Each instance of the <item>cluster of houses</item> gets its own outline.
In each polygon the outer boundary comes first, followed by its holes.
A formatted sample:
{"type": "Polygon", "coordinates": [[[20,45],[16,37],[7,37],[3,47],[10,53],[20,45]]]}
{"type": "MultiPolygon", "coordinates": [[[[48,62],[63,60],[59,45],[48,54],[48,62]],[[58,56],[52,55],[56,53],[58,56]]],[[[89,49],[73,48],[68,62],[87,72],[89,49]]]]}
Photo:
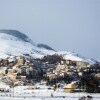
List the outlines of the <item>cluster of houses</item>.
{"type": "Polygon", "coordinates": [[[43,83],[44,81],[45,85],[48,80],[45,79],[49,79],[50,83],[52,80],[56,80],[56,82],[60,84],[61,81],[64,81],[65,78],[65,83],[69,83],[64,87],[62,88],[71,90],[69,92],[73,91],[77,87],[75,83],[73,83],[73,81],[77,81],[79,77],[80,74],[78,73],[83,72],[81,73],[89,72],[93,73],[95,72],[94,76],[96,77],[94,78],[100,79],[100,68],[96,66],[90,65],[89,63],[81,61],[77,61],[65,60],[63,59],[54,64],[50,64],[47,62],[42,62],[41,60],[30,58],[32,57],[22,56],[16,56],[4,59],[1,59],[0,62],[0,79],[1,81],[6,83],[10,85],[11,86],[21,85],[26,83],[26,85],[28,81],[31,85],[33,81],[30,82],[30,79],[31,80],[35,80],[35,78],[38,82],[39,78],[41,80],[45,80],[41,83],[43,83]],[[66,81],[68,78],[70,79],[69,82],[66,82],[66,81]],[[59,81],[60,79],[60,83],[59,81]]]}
{"type": "Polygon", "coordinates": [[[13,82],[15,85],[17,83],[18,85],[18,81],[20,84],[21,81],[25,81],[26,79],[26,75],[24,75],[24,68],[27,73],[30,71],[30,73],[33,68],[32,67],[32,63],[29,62],[31,62],[30,59],[27,58],[27,60],[25,57],[21,56],[16,56],[18,57],[15,57],[3,59],[0,61],[0,75],[3,77],[1,78],[3,82],[4,79],[5,81],[6,79],[7,83],[13,82]],[[23,71],[23,75],[22,73],[23,71]]]}
{"type": "Polygon", "coordinates": [[[77,72],[80,72],[81,68],[82,69],[88,68],[86,67],[90,65],[86,62],[78,61],[64,60],[59,61],[61,62],[57,62],[53,68],[48,68],[48,70],[46,72],[46,76],[50,78],[51,79],[61,77],[63,78],[68,76],[69,74],[70,76],[77,72]]]}
{"type": "MultiPolygon", "coordinates": [[[[67,84],[64,86],[64,84],[62,88],[67,92],[72,92],[78,90],[78,88],[82,88],[77,85],[81,84],[78,82],[80,82],[80,78],[84,78],[83,77],[87,79],[85,80],[91,79],[93,77],[94,79],[94,83],[92,83],[93,85],[95,82],[95,81],[99,81],[100,79],[100,65],[99,63],[95,64],[91,64],[87,62],[81,61],[76,61],[66,60],[62,60],[56,63],[54,68],[49,68],[46,72],[45,76],[49,78],[50,82],[52,82],[52,79],[55,83],[59,83],[61,87],[61,81],[63,81],[67,84]]],[[[83,88],[78,91],[86,91],[83,88]]],[[[91,86],[91,82],[90,84],[91,86]]]]}

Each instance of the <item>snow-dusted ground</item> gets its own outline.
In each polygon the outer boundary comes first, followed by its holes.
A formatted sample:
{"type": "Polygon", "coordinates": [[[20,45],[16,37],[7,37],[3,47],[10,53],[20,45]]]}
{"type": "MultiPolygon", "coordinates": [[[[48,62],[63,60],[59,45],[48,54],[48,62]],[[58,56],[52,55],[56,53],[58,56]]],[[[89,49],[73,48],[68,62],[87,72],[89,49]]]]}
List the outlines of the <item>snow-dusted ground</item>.
{"type": "MultiPolygon", "coordinates": [[[[9,98],[5,97],[4,98],[0,98],[0,100],[79,100],[76,98],[13,98],[11,97],[12,98],[7,97],[9,98]]],[[[99,100],[98,98],[97,100],[99,100]]]]}
{"type": "Polygon", "coordinates": [[[100,94],[98,93],[95,94],[91,93],[92,94],[84,93],[66,93],[62,90],[64,89],[58,89],[55,91],[51,89],[50,91],[47,86],[39,86],[39,85],[37,86],[41,88],[40,89],[36,89],[28,90],[26,89],[30,86],[19,86],[12,89],[11,88],[11,92],[7,93],[0,93],[0,100],[79,100],[79,98],[83,96],[87,96],[89,95],[93,97],[93,100],[100,100],[100,94]]]}
{"type": "Polygon", "coordinates": [[[5,94],[5,97],[3,93],[2,96],[0,93],[0,100],[78,100],[80,97],[90,95],[93,97],[93,100],[100,100],[100,94],[92,94],[78,93],[65,93],[67,94],[59,93],[55,92],[57,93],[53,93],[53,97],[52,98],[50,93],[49,95],[51,96],[48,96],[48,93],[44,93],[42,92],[43,93],[39,93],[35,94],[37,93],[29,94],[31,93],[27,94],[22,94],[24,95],[19,94],[19,96],[15,95],[14,94],[14,98],[12,94],[12,96],[9,94],[5,94]],[[45,97],[44,95],[45,94],[45,97]]]}
{"type": "Polygon", "coordinates": [[[13,88],[9,88],[10,90],[10,92],[4,92],[0,93],[0,100],[79,100],[79,98],[83,96],[87,97],[88,95],[93,97],[93,100],[100,100],[100,94],[98,93],[92,94],[94,93],[88,94],[90,93],[67,93],[63,91],[65,90],[61,89],[56,89],[58,90],[54,91],[51,86],[51,90],[49,86],[39,84],[38,82],[37,84],[34,85],[36,86],[17,86],[13,88]],[[39,88],[37,89],[33,88],[35,87],[39,88]]]}

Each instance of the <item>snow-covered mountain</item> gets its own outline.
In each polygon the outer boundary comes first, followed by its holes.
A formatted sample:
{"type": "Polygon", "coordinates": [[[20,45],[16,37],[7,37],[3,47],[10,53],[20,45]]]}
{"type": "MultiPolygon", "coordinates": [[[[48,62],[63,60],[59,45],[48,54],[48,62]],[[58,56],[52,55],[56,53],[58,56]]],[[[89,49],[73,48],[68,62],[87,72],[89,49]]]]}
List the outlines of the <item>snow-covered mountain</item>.
{"type": "Polygon", "coordinates": [[[44,48],[37,47],[29,37],[22,33],[18,31],[14,30],[0,30],[0,58],[5,58],[9,56],[20,55],[28,54],[38,58],[39,56],[39,58],[42,57],[47,54],[53,52],[53,50],[48,50],[44,48]]]}
{"type": "Polygon", "coordinates": [[[40,44],[36,45],[29,37],[22,33],[18,31],[14,30],[0,30],[0,58],[5,58],[11,56],[15,56],[28,54],[36,58],[40,58],[46,55],[51,55],[56,54],[61,55],[66,59],[72,60],[75,61],[85,61],[90,63],[94,63],[94,61],[90,59],[84,58],[86,57],[81,57],[81,56],[75,53],[63,51],[56,51],[50,47],[46,45],[42,44],[40,44]]]}

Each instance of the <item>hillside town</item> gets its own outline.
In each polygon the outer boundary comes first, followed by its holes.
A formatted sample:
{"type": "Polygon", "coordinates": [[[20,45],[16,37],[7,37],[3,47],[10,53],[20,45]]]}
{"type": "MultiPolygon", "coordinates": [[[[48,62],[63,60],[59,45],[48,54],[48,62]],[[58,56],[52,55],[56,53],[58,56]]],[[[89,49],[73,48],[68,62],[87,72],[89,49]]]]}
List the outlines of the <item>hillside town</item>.
{"type": "Polygon", "coordinates": [[[54,91],[57,89],[62,89],[65,93],[80,92],[96,93],[100,93],[100,64],[99,62],[95,62],[94,64],[87,63],[89,62],[79,61],[66,60],[60,55],[48,55],[44,57],[41,59],[35,59],[28,55],[24,55],[26,56],[11,56],[5,59],[0,59],[0,82],[1,80],[0,86],[0,91],[3,92],[9,92],[11,88],[19,86],[31,86],[32,89],[37,89],[42,88],[36,85],[37,84],[38,84],[42,86],[49,86],[49,89],[53,89],[54,91]],[[1,85],[2,83],[6,85],[3,86],[1,85]],[[8,86],[9,88],[5,87],[8,86]]]}

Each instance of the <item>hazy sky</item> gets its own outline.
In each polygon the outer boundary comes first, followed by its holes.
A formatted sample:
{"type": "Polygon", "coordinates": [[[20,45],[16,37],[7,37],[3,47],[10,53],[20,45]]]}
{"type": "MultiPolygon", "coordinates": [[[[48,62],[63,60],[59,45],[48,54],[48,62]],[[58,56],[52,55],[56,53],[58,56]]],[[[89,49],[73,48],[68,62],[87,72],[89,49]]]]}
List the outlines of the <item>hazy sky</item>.
{"type": "Polygon", "coordinates": [[[100,12],[100,0],[0,0],[0,29],[16,29],[22,32],[27,34],[35,43],[44,43],[49,45],[53,48],[57,50],[75,51],[76,52],[84,56],[98,59],[100,60],[100,12]]]}

